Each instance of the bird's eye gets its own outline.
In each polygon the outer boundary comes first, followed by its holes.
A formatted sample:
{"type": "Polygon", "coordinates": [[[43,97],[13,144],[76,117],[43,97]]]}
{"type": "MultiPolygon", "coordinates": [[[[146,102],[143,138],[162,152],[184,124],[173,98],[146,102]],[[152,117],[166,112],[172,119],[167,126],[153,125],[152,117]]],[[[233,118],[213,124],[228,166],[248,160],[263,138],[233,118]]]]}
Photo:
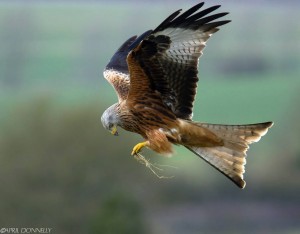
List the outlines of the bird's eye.
{"type": "Polygon", "coordinates": [[[109,129],[113,128],[113,124],[111,123],[109,123],[109,127],[108,125],[109,129]]]}

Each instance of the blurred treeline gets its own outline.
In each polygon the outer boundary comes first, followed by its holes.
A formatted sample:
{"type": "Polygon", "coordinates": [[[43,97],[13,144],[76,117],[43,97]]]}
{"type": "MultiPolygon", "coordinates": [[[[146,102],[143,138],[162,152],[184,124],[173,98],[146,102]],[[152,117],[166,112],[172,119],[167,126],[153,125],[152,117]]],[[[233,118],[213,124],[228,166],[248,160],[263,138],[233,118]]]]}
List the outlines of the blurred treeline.
{"type": "MultiPolygon", "coordinates": [[[[138,2],[97,4],[93,2],[86,3],[46,2],[36,4],[0,2],[0,193],[0,227],[53,227],[53,233],[246,233],[297,233],[300,229],[299,218],[300,210],[299,198],[300,186],[299,104],[300,45],[299,5],[272,4],[224,2],[220,11],[230,11],[228,18],[234,21],[223,27],[209,42],[200,63],[200,80],[194,118],[200,121],[216,123],[250,123],[274,120],[275,125],[261,142],[251,147],[246,168],[247,188],[241,191],[219,173],[191,153],[181,148],[176,148],[177,153],[171,158],[163,158],[148,151],[143,152],[153,162],[175,166],[177,170],[166,166],[162,174],[176,176],[171,179],[158,179],[146,168],[130,156],[131,149],[142,138],[121,130],[119,137],[113,137],[101,127],[100,118],[103,111],[117,100],[113,90],[102,77],[102,71],[110,57],[121,43],[134,34],[139,34],[159,24],[166,16],[179,8],[186,9],[196,3],[188,0],[185,4],[161,2],[154,5],[138,2]]],[[[206,4],[207,7],[219,2],[214,1],[206,4]]]]}

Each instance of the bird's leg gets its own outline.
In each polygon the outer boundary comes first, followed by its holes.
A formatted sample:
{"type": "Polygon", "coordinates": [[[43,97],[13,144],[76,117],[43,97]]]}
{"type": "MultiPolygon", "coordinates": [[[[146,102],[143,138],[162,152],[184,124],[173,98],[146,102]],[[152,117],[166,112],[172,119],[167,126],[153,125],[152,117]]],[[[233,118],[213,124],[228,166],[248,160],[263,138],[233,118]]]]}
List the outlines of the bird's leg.
{"type": "Polygon", "coordinates": [[[132,151],[131,155],[136,155],[143,149],[141,148],[148,147],[149,147],[150,144],[149,141],[144,141],[146,142],[137,143],[139,144],[135,145],[132,151]]]}

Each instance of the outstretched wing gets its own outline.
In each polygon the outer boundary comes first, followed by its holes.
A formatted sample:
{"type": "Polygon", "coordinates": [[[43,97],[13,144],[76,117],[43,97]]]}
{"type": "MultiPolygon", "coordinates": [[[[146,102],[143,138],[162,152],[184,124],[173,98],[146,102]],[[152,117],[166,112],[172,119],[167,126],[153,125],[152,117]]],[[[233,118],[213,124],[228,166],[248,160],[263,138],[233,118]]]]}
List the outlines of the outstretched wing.
{"type": "Polygon", "coordinates": [[[216,21],[215,20],[224,16],[229,13],[220,13],[206,16],[221,6],[213,6],[201,11],[197,11],[205,4],[201,2],[180,15],[180,10],[176,11],[165,20],[130,53],[127,60],[130,72],[130,79],[131,84],[128,99],[133,98],[138,99],[138,95],[146,91],[146,87],[142,86],[147,86],[149,93],[159,93],[163,102],[178,118],[187,119],[191,119],[198,79],[197,75],[197,71],[198,60],[201,55],[207,41],[212,34],[218,31],[218,27],[229,22],[228,20],[216,21]]]}
{"type": "Polygon", "coordinates": [[[103,74],[105,78],[114,88],[118,96],[119,102],[123,100],[127,99],[130,83],[128,67],[126,60],[127,57],[130,51],[140,43],[144,38],[145,37],[151,33],[153,31],[146,31],[146,32],[137,38],[137,36],[134,36],[125,41],[122,45],[116,52],[113,56],[110,61],[105,68],[103,74]]]}

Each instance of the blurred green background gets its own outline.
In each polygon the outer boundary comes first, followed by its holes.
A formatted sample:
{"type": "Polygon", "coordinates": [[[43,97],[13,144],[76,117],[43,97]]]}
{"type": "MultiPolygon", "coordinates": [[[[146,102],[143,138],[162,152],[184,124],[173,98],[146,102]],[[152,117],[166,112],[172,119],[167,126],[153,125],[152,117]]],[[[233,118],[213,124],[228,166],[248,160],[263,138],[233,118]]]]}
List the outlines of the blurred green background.
{"type": "MultiPolygon", "coordinates": [[[[245,177],[247,182],[246,190],[240,190],[226,178],[203,161],[184,148],[176,147],[176,154],[171,158],[164,158],[147,150],[143,153],[153,162],[170,165],[177,168],[166,167],[162,174],[173,175],[173,179],[159,179],[130,156],[131,148],[142,139],[138,136],[121,130],[119,138],[112,136],[103,129],[100,120],[101,113],[117,100],[113,88],[102,78],[102,71],[112,55],[122,42],[131,36],[155,27],[168,15],[179,8],[187,9],[198,2],[196,1],[88,1],[0,1],[0,211],[0,228],[19,227],[46,227],[53,228],[51,233],[127,233],[165,234],[228,233],[300,233],[300,140],[299,110],[300,94],[300,46],[299,3],[295,1],[265,1],[237,2],[232,0],[223,2],[221,10],[231,12],[226,18],[233,20],[211,38],[199,64],[200,76],[194,119],[205,122],[235,124],[252,123],[272,120],[276,123],[261,142],[253,145],[249,151],[245,177]]],[[[205,7],[220,3],[220,1],[209,1],[205,7]]]]}

